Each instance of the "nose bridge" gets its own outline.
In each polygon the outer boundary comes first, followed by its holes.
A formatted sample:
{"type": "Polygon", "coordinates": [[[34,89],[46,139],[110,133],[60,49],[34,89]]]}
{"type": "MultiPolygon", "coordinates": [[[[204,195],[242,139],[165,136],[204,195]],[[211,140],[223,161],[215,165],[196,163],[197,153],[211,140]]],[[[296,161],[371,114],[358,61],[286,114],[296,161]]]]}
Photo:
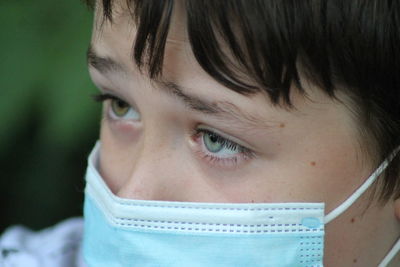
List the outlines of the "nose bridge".
{"type": "Polygon", "coordinates": [[[160,135],[156,136],[148,136],[144,138],[141,144],[136,152],[135,159],[132,163],[131,173],[124,184],[117,193],[117,195],[124,198],[150,200],[170,200],[166,194],[169,190],[168,186],[172,177],[171,168],[174,165],[172,161],[174,160],[173,153],[173,148],[169,145],[168,138],[160,135]]]}

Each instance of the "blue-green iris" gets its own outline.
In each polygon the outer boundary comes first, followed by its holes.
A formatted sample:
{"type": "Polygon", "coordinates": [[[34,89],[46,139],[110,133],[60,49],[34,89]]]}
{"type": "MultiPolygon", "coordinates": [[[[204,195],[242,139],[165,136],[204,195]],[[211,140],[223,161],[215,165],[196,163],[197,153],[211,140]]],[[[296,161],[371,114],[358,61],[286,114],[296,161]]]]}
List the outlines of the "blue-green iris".
{"type": "Polygon", "coordinates": [[[224,143],[219,140],[218,136],[208,133],[204,133],[203,136],[203,140],[205,145],[207,149],[208,150],[213,153],[216,153],[220,151],[224,148],[224,143]]]}

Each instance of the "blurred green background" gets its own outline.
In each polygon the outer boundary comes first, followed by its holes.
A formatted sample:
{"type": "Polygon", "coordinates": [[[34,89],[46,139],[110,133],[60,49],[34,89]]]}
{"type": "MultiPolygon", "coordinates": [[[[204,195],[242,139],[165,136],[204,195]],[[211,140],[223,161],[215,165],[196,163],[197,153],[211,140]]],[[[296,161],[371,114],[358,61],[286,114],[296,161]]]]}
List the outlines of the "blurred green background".
{"type": "Polygon", "coordinates": [[[90,38],[92,17],[92,13],[80,0],[64,1],[40,0],[36,1],[26,0],[0,0],[0,138],[0,234],[9,225],[22,224],[36,230],[49,226],[67,217],[82,215],[82,205],[86,159],[98,135],[100,106],[92,101],[90,96],[96,92],[88,76],[85,54],[90,38]]]}

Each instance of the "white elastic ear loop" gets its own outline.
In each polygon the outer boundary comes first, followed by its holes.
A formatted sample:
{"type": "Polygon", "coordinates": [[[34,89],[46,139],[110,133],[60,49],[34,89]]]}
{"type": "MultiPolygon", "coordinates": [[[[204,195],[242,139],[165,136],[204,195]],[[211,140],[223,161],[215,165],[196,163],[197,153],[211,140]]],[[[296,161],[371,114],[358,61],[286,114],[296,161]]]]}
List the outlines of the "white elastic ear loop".
{"type": "Polygon", "coordinates": [[[400,149],[400,147],[397,147],[393,152],[370,176],[354,193],[341,204],[324,217],[324,221],[326,225],[328,223],[347,210],[371,185],[382,173],[387,167],[392,160],[396,155],[400,149]]]}
{"type": "Polygon", "coordinates": [[[390,262],[396,255],[400,250],[400,239],[399,239],[392,248],[382,261],[378,266],[379,267],[386,267],[390,262]]]}

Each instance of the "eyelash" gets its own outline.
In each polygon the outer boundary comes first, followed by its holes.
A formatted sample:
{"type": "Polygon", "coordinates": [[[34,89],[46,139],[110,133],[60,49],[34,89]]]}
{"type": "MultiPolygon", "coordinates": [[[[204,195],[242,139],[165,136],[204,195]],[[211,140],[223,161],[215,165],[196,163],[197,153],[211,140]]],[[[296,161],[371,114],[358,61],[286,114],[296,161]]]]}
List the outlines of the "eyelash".
{"type": "MultiPolygon", "coordinates": [[[[194,141],[199,144],[200,148],[196,152],[202,159],[207,161],[211,164],[216,165],[220,167],[234,167],[238,165],[242,162],[246,161],[255,157],[255,155],[253,151],[228,139],[223,137],[217,133],[205,128],[198,128],[194,130],[191,136],[194,141]],[[223,149],[227,149],[235,151],[239,151],[234,156],[230,157],[219,157],[214,155],[216,154],[206,150],[203,138],[206,134],[215,138],[215,142],[221,145],[223,149]]],[[[108,100],[112,100],[126,102],[121,99],[120,98],[108,93],[101,93],[92,96],[93,100],[101,103],[108,100]]]]}
{"type": "Polygon", "coordinates": [[[102,103],[108,100],[112,100],[119,101],[126,103],[126,102],[119,98],[115,96],[108,93],[102,93],[98,94],[92,95],[92,99],[96,102],[102,103]]]}

